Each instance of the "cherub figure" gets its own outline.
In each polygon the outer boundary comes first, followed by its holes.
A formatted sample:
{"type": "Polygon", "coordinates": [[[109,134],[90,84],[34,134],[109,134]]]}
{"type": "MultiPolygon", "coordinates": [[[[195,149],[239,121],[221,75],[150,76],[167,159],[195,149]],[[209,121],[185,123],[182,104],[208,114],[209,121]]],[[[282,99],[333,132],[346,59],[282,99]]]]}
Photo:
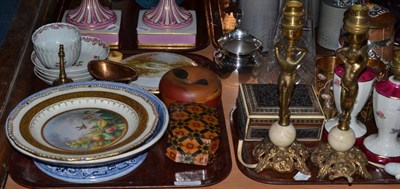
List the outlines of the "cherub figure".
{"type": "Polygon", "coordinates": [[[290,115],[289,106],[295,83],[295,77],[296,71],[300,65],[301,61],[307,53],[307,49],[296,46],[295,41],[297,38],[301,36],[302,28],[298,29],[291,29],[283,28],[283,34],[288,41],[287,48],[281,41],[276,44],[274,49],[275,55],[281,69],[281,72],[278,79],[278,85],[280,106],[279,113],[279,124],[284,126],[290,124],[290,115]]]}
{"type": "Polygon", "coordinates": [[[341,95],[341,104],[342,112],[340,116],[338,128],[344,129],[349,127],[351,111],[354,105],[358,92],[358,85],[357,80],[361,73],[367,66],[368,57],[367,52],[368,49],[366,44],[367,40],[367,33],[354,34],[350,32],[346,37],[349,43],[349,46],[338,49],[335,55],[343,62],[345,67],[345,71],[342,77],[341,88],[342,86],[341,95]]]}

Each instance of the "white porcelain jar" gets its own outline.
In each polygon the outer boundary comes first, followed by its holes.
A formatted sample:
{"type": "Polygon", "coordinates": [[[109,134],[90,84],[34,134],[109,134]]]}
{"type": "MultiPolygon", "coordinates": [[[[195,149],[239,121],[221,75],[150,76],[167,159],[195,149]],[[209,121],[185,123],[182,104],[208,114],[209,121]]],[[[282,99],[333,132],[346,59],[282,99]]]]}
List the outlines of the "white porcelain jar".
{"type": "Polygon", "coordinates": [[[387,80],[378,82],[375,86],[373,97],[373,104],[374,114],[377,130],[378,128],[378,133],[366,137],[363,143],[362,149],[371,162],[384,165],[390,162],[400,162],[400,140],[399,136],[400,130],[400,81],[395,80],[393,75],[387,80]]]}

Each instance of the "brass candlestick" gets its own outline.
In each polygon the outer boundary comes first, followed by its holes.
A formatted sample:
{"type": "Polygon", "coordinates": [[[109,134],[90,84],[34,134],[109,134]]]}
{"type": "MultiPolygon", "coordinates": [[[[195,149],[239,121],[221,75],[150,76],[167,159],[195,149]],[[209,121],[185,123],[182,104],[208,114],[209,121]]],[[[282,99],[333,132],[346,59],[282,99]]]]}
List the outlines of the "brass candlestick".
{"type": "Polygon", "coordinates": [[[65,70],[64,58],[65,56],[64,47],[61,43],[59,46],[59,54],[58,52],[59,58],[60,70],[59,74],[59,78],[53,81],[53,82],[52,86],[56,86],[67,83],[72,83],[73,81],[73,80],[67,77],[65,70]]]}
{"type": "Polygon", "coordinates": [[[255,168],[255,172],[260,172],[266,168],[271,168],[276,171],[281,172],[290,172],[294,170],[298,170],[305,174],[311,174],[305,162],[309,156],[308,152],[302,144],[296,142],[296,131],[293,125],[290,121],[290,114],[289,107],[295,83],[294,81],[296,72],[302,60],[307,53],[307,49],[299,47],[295,42],[301,37],[304,23],[304,11],[303,4],[299,1],[292,0],[286,2],[283,12],[282,25],[282,32],[284,39],[275,44],[274,53],[281,69],[280,75],[278,79],[279,101],[280,110],[279,111],[279,121],[273,123],[269,130],[269,140],[265,139],[263,143],[257,145],[253,151],[253,155],[257,160],[258,162],[255,168]]]}
{"type": "Polygon", "coordinates": [[[348,32],[347,37],[348,46],[338,49],[335,55],[344,63],[345,69],[341,84],[342,88],[341,93],[341,103],[342,112],[339,116],[339,121],[338,125],[332,128],[328,136],[328,144],[319,146],[311,155],[311,161],[320,168],[317,178],[323,178],[328,175],[330,180],[342,177],[346,177],[349,183],[353,182],[352,174],[358,174],[367,179],[371,179],[371,176],[368,172],[365,167],[368,163],[366,156],[357,148],[353,147],[355,143],[355,135],[353,131],[350,127],[350,115],[356,99],[358,91],[358,87],[357,80],[361,73],[367,66],[368,57],[367,54],[367,34],[369,29],[368,12],[367,7],[360,5],[355,5],[350,8],[349,13],[344,20],[343,29],[348,32]]]}

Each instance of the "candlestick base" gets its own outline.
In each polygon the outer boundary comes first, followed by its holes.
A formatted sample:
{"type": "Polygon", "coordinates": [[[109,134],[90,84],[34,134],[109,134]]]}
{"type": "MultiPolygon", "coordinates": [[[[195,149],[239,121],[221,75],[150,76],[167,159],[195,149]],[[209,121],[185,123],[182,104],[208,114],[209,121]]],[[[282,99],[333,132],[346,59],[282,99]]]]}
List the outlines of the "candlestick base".
{"type": "Polygon", "coordinates": [[[306,175],[310,175],[311,173],[305,162],[309,156],[309,152],[307,150],[302,144],[295,141],[290,146],[286,147],[279,147],[270,142],[268,138],[265,138],[262,143],[258,144],[253,151],[253,155],[258,162],[254,170],[258,173],[266,169],[272,169],[279,172],[289,172],[297,170],[306,175]]]}
{"type": "Polygon", "coordinates": [[[359,175],[365,179],[370,180],[373,178],[366,169],[366,165],[368,164],[368,160],[362,151],[357,148],[353,147],[346,151],[337,151],[332,148],[330,144],[327,143],[318,147],[311,155],[311,162],[319,168],[318,178],[321,179],[325,178],[327,175],[330,180],[342,177],[345,177],[350,184],[354,181],[352,176],[356,174],[359,175]]]}

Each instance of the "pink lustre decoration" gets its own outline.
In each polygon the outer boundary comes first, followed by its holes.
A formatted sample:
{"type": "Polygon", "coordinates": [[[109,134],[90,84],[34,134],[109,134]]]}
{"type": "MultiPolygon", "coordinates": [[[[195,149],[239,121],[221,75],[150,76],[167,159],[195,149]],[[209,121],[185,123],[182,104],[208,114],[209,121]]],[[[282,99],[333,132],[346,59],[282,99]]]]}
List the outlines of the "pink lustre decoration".
{"type": "Polygon", "coordinates": [[[191,13],[183,8],[178,6],[174,0],[160,0],[157,6],[151,9],[147,10],[144,14],[143,20],[145,24],[151,27],[158,29],[178,29],[186,27],[192,23],[192,17],[191,13]]]}
{"type": "Polygon", "coordinates": [[[110,25],[115,23],[117,19],[116,13],[108,8],[103,6],[96,0],[83,0],[80,5],[76,8],[68,12],[66,18],[67,22],[76,26],[81,29],[98,29],[105,28],[110,25]]]}

